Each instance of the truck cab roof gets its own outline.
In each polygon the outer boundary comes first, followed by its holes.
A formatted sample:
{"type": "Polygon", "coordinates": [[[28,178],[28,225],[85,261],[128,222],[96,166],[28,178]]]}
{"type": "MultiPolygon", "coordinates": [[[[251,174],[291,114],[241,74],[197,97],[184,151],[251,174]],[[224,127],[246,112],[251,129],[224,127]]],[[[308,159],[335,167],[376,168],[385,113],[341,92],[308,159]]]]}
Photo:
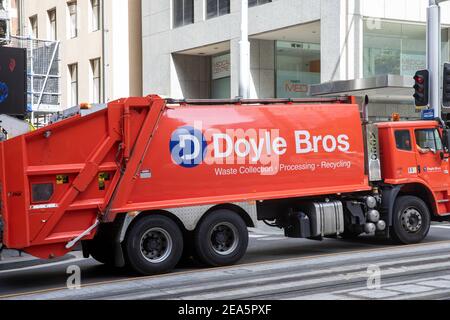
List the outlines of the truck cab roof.
{"type": "Polygon", "coordinates": [[[431,121],[427,120],[429,121],[397,121],[377,123],[378,128],[412,128],[410,127],[417,128],[425,128],[436,127],[440,124],[436,121],[431,121]]]}

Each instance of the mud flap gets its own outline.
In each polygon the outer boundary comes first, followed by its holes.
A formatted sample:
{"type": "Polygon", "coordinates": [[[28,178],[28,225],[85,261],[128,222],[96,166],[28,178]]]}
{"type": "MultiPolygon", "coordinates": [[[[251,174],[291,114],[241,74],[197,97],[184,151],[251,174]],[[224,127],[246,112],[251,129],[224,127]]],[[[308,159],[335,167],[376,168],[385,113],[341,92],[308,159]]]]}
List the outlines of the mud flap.
{"type": "Polygon", "coordinates": [[[395,202],[400,192],[403,185],[399,185],[395,186],[386,186],[382,187],[382,199],[381,212],[385,217],[385,221],[387,224],[386,230],[384,231],[386,239],[390,239],[390,229],[393,224],[394,208],[395,202]]]}

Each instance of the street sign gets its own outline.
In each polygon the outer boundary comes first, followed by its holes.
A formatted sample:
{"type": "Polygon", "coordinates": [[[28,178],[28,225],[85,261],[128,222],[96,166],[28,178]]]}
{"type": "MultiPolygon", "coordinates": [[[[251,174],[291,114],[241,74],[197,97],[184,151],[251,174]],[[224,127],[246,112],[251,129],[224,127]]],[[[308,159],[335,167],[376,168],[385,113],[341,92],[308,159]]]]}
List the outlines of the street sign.
{"type": "Polygon", "coordinates": [[[435,119],[434,110],[432,109],[427,109],[422,111],[422,115],[421,116],[422,120],[433,120],[435,119]]]}

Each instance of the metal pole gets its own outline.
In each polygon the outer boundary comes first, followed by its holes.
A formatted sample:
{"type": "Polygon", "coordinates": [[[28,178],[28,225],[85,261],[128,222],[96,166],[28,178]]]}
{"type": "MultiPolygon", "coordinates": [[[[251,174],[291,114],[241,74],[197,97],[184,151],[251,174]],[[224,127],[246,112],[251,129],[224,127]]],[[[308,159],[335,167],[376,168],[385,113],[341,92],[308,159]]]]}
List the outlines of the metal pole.
{"type": "Polygon", "coordinates": [[[105,25],[106,27],[105,18],[105,0],[101,0],[101,17],[102,39],[102,68],[101,72],[102,76],[102,99],[99,100],[106,104],[107,99],[106,94],[107,94],[106,89],[106,82],[107,84],[106,75],[106,70],[107,66],[106,57],[106,32],[105,25]]]}
{"type": "Polygon", "coordinates": [[[242,0],[241,17],[241,39],[239,43],[240,51],[240,64],[239,95],[241,98],[248,99],[250,96],[249,81],[250,83],[250,43],[248,37],[248,0],[242,0]]]}
{"type": "Polygon", "coordinates": [[[441,16],[439,4],[440,0],[429,0],[429,6],[427,10],[427,68],[430,74],[430,106],[433,110],[436,118],[441,118],[441,106],[442,106],[440,90],[441,86],[440,82],[441,76],[441,16]]]}

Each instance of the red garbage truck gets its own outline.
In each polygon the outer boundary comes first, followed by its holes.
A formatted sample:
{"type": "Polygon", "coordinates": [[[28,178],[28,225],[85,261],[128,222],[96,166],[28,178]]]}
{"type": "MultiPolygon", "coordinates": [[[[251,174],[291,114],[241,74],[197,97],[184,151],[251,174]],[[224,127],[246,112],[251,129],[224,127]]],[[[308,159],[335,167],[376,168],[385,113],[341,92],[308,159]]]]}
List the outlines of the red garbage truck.
{"type": "Polygon", "coordinates": [[[419,243],[428,235],[431,221],[448,219],[450,210],[449,183],[449,133],[442,121],[425,121],[370,123],[360,116],[365,107],[352,97],[288,100],[167,100],[153,95],[143,98],[128,98],[111,102],[106,109],[85,116],[77,115],[30,133],[0,143],[0,180],[2,245],[8,248],[19,249],[37,257],[48,259],[63,256],[81,242],[85,257],[91,256],[100,262],[121,267],[128,266],[141,274],[155,274],[170,271],[185,257],[193,256],[208,266],[222,266],[234,264],[244,256],[248,245],[248,227],[255,227],[259,221],[284,230],[287,237],[320,240],[326,237],[347,238],[367,234],[391,238],[402,244],[419,243]]]}

